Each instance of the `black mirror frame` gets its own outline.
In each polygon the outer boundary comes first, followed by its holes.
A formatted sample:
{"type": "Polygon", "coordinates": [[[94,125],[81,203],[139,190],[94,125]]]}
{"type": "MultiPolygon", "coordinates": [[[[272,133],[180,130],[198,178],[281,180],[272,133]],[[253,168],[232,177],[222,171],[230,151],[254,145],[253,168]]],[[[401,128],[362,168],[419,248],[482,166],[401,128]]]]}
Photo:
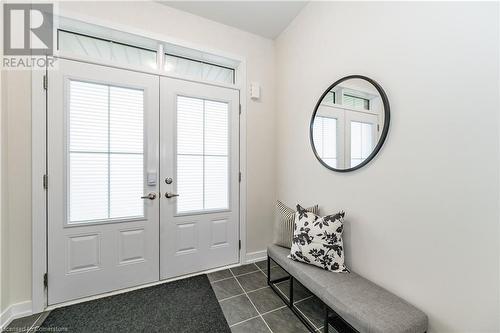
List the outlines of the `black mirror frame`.
{"type": "Polygon", "coordinates": [[[310,142],[314,155],[323,166],[333,171],[340,172],[349,172],[357,170],[365,166],[375,157],[382,147],[387,137],[389,129],[390,119],[390,105],[386,94],[382,87],[377,82],[372,79],[362,75],[349,75],[338,80],[328,87],[323,94],[322,94],[315,107],[311,118],[309,132],[310,142]],[[377,144],[371,154],[361,163],[349,169],[337,169],[330,166],[323,161],[319,156],[315,148],[313,138],[313,125],[316,114],[319,107],[326,94],[332,90],[336,86],[344,81],[348,80],[350,79],[362,79],[367,81],[375,87],[381,96],[384,108],[384,124],[381,136],[377,144]]]}

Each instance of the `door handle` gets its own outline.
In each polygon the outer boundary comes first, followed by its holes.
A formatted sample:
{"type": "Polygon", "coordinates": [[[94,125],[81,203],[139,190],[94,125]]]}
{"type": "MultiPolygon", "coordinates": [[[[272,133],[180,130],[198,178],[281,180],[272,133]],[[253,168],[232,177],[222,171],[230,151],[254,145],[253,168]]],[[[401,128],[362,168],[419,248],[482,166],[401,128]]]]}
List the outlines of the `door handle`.
{"type": "Polygon", "coordinates": [[[150,193],[144,196],[141,196],[141,199],[147,199],[152,200],[156,199],[156,193],[150,193]]]}
{"type": "Polygon", "coordinates": [[[171,192],[166,192],[165,195],[166,198],[171,198],[179,196],[179,194],[169,193],[171,192]]]}

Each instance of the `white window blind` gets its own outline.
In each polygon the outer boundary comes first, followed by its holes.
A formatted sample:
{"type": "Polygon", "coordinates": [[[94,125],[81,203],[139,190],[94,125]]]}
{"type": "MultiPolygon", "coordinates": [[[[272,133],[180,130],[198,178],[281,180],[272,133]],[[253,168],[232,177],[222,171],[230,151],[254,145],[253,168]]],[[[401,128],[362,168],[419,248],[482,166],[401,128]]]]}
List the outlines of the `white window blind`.
{"type": "Polygon", "coordinates": [[[143,192],[144,173],[143,168],[143,120],[144,114],[143,91],[141,90],[71,80],[69,89],[69,149],[68,153],[69,167],[69,223],[78,223],[90,221],[142,217],[144,213],[144,204],[140,198],[143,192]]]}
{"type": "Polygon", "coordinates": [[[229,103],[213,101],[189,97],[177,96],[177,181],[177,190],[180,195],[177,200],[177,212],[182,213],[196,211],[228,209],[229,205],[229,131],[228,127],[229,119],[229,103]]]}
{"type": "Polygon", "coordinates": [[[313,127],[313,137],[314,145],[319,156],[325,163],[332,167],[337,168],[337,119],[328,117],[317,116],[314,120],[313,127]]]}
{"type": "Polygon", "coordinates": [[[361,163],[370,155],[373,150],[373,136],[374,124],[361,122],[351,121],[351,168],[361,163]]]}

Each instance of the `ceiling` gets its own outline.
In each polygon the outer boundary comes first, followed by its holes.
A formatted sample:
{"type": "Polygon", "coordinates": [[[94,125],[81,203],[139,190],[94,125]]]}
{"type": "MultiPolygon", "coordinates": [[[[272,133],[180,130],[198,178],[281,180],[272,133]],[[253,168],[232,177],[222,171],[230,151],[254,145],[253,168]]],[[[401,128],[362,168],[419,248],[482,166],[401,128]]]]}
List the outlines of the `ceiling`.
{"type": "Polygon", "coordinates": [[[230,26],[271,39],[275,39],[290,23],[307,3],[307,1],[158,1],[163,4],[184,11],[230,26]]]}

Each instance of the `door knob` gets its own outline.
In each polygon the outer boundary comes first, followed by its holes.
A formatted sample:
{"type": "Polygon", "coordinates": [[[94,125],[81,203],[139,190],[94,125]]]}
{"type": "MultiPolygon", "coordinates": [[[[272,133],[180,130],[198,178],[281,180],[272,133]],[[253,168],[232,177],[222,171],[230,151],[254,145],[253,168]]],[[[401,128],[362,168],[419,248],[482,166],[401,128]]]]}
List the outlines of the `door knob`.
{"type": "Polygon", "coordinates": [[[179,194],[169,193],[171,192],[166,192],[165,195],[166,198],[171,198],[179,196],[179,194]]]}
{"type": "Polygon", "coordinates": [[[156,193],[150,193],[144,196],[141,196],[141,199],[145,199],[154,200],[156,197],[156,193]]]}

